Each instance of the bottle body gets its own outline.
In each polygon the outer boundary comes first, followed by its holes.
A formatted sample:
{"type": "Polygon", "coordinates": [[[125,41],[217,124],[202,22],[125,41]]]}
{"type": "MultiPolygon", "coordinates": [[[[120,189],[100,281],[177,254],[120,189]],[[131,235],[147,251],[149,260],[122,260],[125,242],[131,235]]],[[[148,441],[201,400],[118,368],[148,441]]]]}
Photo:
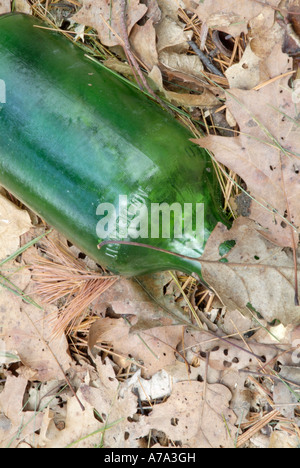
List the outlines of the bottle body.
{"type": "Polygon", "coordinates": [[[181,259],[158,251],[130,245],[110,244],[99,250],[97,246],[101,240],[115,239],[139,242],[182,254],[196,259],[203,251],[205,242],[218,221],[226,222],[221,207],[219,187],[209,155],[205,151],[189,141],[192,135],[171,116],[139,91],[102,67],[86,58],[80,49],[58,34],[33,27],[40,21],[25,15],[9,15],[0,17],[0,78],[5,83],[6,99],[0,106],[0,183],[47,222],[98,263],[114,272],[128,276],[169,269],[191,272],[199,269],[197,261],[181,259]]]}

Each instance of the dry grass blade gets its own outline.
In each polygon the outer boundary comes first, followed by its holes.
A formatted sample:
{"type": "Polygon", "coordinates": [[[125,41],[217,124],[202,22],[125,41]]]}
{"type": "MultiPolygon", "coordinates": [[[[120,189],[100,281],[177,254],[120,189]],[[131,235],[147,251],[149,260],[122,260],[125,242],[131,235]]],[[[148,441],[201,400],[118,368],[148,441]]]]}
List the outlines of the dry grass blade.
{"type": "Polygon", "coordinates": [[[105,275],[92,271],[88,270],[84,263],[74,257],[61,243],[57,243],[47,239],[44,245],[47,256],[43,257],[39,256],[32,268],[35,285],[35,293],[41,296],[46,303],[56,303],[60,300],[59,309],[59,315],[52,318],[55,321],[53,331],[56,336],[66,331],[70,333],[75,325],[86,310],[94,300],[116,282],[118,276],[105,275]]]}

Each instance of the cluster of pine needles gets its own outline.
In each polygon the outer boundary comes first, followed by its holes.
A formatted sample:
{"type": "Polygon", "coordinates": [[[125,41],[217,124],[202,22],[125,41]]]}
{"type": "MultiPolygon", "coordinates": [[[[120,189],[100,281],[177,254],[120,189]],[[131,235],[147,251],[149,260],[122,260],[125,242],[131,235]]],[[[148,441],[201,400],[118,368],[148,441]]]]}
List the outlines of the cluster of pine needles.
{"type": "Polygon", "coordinates": [[[54,336],[64,333],[71,334],[84,318],[89,307],[94,301],[117,281],[118,277],[111,275],[89,270],[83,262],[75,257],[66,246],[59,241],[55,241],[48,238],[43,240],[43,245],[44,255],[39,255],[32,267],[33,279],[35,282],[35,293],[43,298],[46,303],[58,305],[59,312],[49,319],[54,322],[53,327],[53,332],[54,336]]]}

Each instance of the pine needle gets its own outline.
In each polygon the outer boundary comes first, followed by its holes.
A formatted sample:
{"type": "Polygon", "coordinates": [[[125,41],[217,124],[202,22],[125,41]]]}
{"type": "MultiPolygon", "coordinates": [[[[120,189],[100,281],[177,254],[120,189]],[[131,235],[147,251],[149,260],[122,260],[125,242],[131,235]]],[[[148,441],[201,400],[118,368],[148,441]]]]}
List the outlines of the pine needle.
{"type": "Polygon", "coordinates": [[[35,285],[35,293],[41,296],[44,302],[52,304],[62,303],[59,307],[59,315],[55,314],[52,319],[54,322],[53,332],[54,336],[58,336],[64,332],[71,333],[74,327],[80,320],[85,318],[85,312],[91,304],[96,299],[118,280],[118,276],[106,275],[89,270],[82,261],[75,258],[72,254],[63,244],[47,239],[44,245],[46,256],[44,257],[39,256],[32,268],[35,285]]]}

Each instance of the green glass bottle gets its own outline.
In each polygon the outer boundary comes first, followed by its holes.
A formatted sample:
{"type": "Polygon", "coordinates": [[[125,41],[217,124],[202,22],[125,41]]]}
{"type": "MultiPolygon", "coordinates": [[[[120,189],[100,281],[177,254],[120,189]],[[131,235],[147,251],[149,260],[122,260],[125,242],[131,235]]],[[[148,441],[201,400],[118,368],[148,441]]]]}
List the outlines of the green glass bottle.
{"type": "Polygon", "coordinates": [[[166,111],[134,87],[85,56],[81,49],[58,33],[36,27],[41,22],[30,16],[18,14],[0,16],[0,80],[2,101],[0,108],[0,183],[47,222],[98,263],[116,273],[128,276],[137,275],[170,269],[200,274],[200,265],[195,259],[201,255],[206,241],[218,221],[228,222],[222,211],[219,185],[209,156],[206,151],[189,141],[192,135],[166,111]],[[135,245],[107,244],[100,251],[97,246],[101,240],[113,239],[145,244],[191,257],[187,259],[135,245]]]}

